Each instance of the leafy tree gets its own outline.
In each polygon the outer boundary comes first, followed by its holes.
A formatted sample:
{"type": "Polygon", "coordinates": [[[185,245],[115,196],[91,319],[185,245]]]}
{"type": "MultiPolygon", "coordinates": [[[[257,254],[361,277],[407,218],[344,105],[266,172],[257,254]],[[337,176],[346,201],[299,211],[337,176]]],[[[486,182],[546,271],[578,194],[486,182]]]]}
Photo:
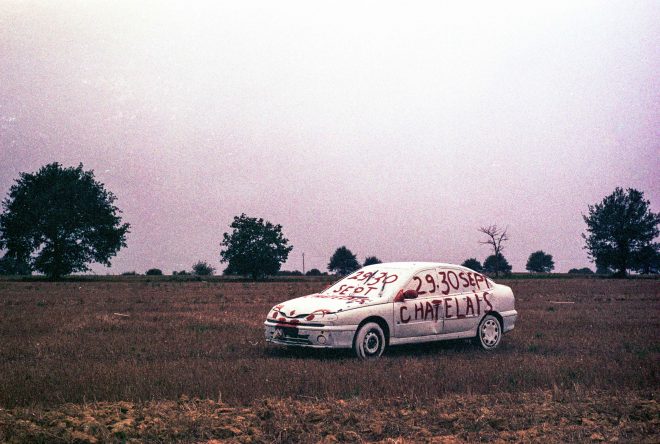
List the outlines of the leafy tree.
{"type": "Polygon", "coordinates": [[[321,271],[315,268],[312,269],[306,272],[306,276],[320,276],[322,275],[321,271]]]}
{"type": "Polygon", "coordinates": [[[327,269],[340,275],[346,275],[360,268],[360,264],[357,260],[356,255],[352,253],[349,249],[344,246],[337,248],[337,249],[332,256],[327,269]]]}
{"type": "Polygon", "coordinates": [[[202,261],[199,261],[192,266],[192,271],[194,275],[201,276],[209,276],[214,274],[215,268],[210,265],[206,262],[202,261]]]}
{"type": "Polygon", "coordinates": [[[119,249],[126,246],[126,235],[129,231],[129,223],[121,223],[120,211],[114,204],[116,197],[94,178],[93,171],[84,171],[83,166],[63,168],[59,163],[50,163],[35,173],[21,173],[15,184],[11,186],[8,197],[3,202],[4,211],[0,217],[0,248],[6,248],[9,257],[29,264],[31,269],[41,272],[55,279],[74,272],[89,270],[88,263],[97,262],[109,266],[111,257],[115,256],[119,249]]]}
{"type": "Polygon", "coordinates": [[[26,261],[22,261],[14,257],[8,256],[10,255],[6,255],[0,259],[0,275],[31,275],[31,270],[30,265],[26,261]]]}
{"type": "Polygon", "coordinates": [[[547,273],[551,272],[554,268],[554,263],[552,255],[546,253],[540,250],[530,254],[526,265],[526,269],[531,272],[540,272],[547,273]]]}
{"type": "Polygon", "coordinates": [[[378,264],[382,263],[381,259],[380,261],[376,256],[369,256],[365,258],[365,260],[363,266],[378,264]]]}
{"type": "Polygon", "coordinates": [[[150,276],[159,276],[163,275],[162,270],[156,268],[152,268],[148,270],[147,270],[145,274],[145,275],[150,276]]]}
{"type": "Polygon", "coordinates": [[[511,272],[512,268],[511,266],[503,255],[496,256],[495,254],[489,256],[484,260],[483,267],[483,271],[490,274],[494,274],[499,277],[499,273],[501,273],[508,276],[511,272]]]}
{"type": "Polygon", "coordinates": [[[267,275],[274,275],[279,271],[281,264],[287,260],[289,252],[294,248],[288,245],[288,240],[282,235],[282,226],[273,224],[260,218],[251,218],[242,213],[241,216],[235,216],[230,228],[234,231],[230,233],[224,233],[221,245],[224,249],[220,253],[222,262],[229,262],[224,274],[249,274],[254,279],[267,275]]]}
{"type": "Polygon", "coordinates": [[[568,271],[568,274],[574,274],[591,275],[595,273],[590,269],[591,268],[586,267],[578,269],[574,268],[573,268],[568,271]]]}
{"type": "MultiPolygon", "coordinates": [[[[493,250],[493,256],[502,257],[503,262],[498,260],[496,264],[505,263],[507,261],[503,258],[502,253],[504,247],[503,243],[509,240],[507,233],[508,228],[501,229],[496,226],[498,225],[480,226],[479,231],[487,236],[486,240],[478,242],[482,244],[490,245],[493,250]]],[[[502,270],[497,267],[493,270],[497,278],[502,270]]],[[[487,267],[484,261],[484,269],[487,267]]]]}
{"type": "Polygon", "coordinates": [[[596,261],[596,274],[598,275],[602,275],[606,276],[611,275],[613,271],[612,270],[611,268],[596,261]]]}
{"type": "Polygon", "coordinates": [[[475,258],[469,258],[462,263],[462,266],[469,268],[475,271],[479,272],[483,271],[483,268],[480,262],[475,258]]]}
{"type": "Polygon", "coordinates": [[[599,203],[588,206],[588,216],[582,215],[587,227],[587,234],[582,234],[590,257],[600,269],[606,268],[614,270],[617,276],[625,277],[628,270],[635,269],[642,260],[644,253],[644,248],[652,244],[659,233],[660,213],[653,213],[650,209],[650,202],[644,199],[643,192],[630,188],[625,191],[621,188],[617,187],[613,193],[607,196],[599,203]]]}
{"type": "Polygon", "coordinates": [[[642,274],[658,274],[660,271],[660,244],[656,243],[646,245],[641,248],[635,260],[633,268],[638,272],[642,274]]]}

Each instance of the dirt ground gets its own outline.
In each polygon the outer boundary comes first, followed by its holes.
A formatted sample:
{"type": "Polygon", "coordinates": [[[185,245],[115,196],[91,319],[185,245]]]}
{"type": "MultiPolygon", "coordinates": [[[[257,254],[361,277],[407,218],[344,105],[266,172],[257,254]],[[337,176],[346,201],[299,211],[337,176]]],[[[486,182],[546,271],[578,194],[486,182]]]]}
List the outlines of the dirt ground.
{"type": "Polygon", "coordinates": [[[164,442],[179,441],[292,442],[345,441],[360,442],[589,441],[660,442],[658,399],[660,350],[660,280],[548,279],[502,281],[513,288],[521,318],[497,351],[485,354],[465,340],[391,349],[380,361],[364,363],[354,360],[350,352],[284,350],[264,344],[262,322],[270,307],[278,302],[322,289],[328,283],[317,280],[258,283],[221,281],[187,282],[127,278],[107,281],[29,282],[0,281],[0,442],[164,442]]]}

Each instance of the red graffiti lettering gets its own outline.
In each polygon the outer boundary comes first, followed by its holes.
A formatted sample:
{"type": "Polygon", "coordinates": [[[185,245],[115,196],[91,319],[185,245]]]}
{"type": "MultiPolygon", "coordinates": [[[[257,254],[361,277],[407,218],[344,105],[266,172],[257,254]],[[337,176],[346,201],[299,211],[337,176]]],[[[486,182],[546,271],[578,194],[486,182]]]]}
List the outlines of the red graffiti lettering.
{"type": "Polygon", "coordinates": [[[459,284],[458,277],[454,271],[450,271],[447,273],[447,277],[449,282],[452,287],[452,288],[457,289],[459,288],[459,284]],[[452,277],[454,278],[452,281],[452,277]],[[454,282],[455,280],[455,284],[454,282]]]}
{"type": "Polygon", "coordinates": [[[427,320],[429,313],[430,315],[432,320],[435,320],[434,315],[433,305],[429,302],[427,301],[425,305],[425,309],[424,318],[425,322],[427,320]]]}
{"type": "Polygon", "coordinates": [[[326,314],[330,314],[332,310],[324,309],[320,309],[314,311],[308,315],[305,319],[308,321],[310,321],[314,320],[316,316],[324,317],[326,314]]]}
{"type": "Polygon", "coordinates": [[[463,282],[463,286],[464,288],[469,286],[469,281],[466,276],[465,272],[460,271],[458,275],[462,282],[463,282]]]}
{"type": "Polygon", "coordinates": [[[481,274],[475,273],[476,288],[480,290],[481,288],[479,283],[482,282],[484,282],[484,278],[481,274]]]}
{"type": "Polygon", "coordinates": [[[415,320],[419,319],[420,318],[424,315],[424,310],[423,303],[419,303],[421,304],[415,304],[415,320]],[[419,316],[418,318],[418,314],[419,312],[419,316]]]}
{"type": "Polygon", "coordinates": [[[408,323],[410,320],[410,316],[407,317],[407,319],[404,319],[403,314],[404,316],[404,310],[408,311],[407,310],[407,308],[405,305],[400,307],[400,318],[402,323],[408,323]]]}
{"type": "Polygon", "coordinates": [[[476,291],[474,294],[476,300],[477,308],[477,315],[478,317],[481,313],[480,306],[481,300],[479,296],[479,295],[476,294],[476,291]]]}
{"type": "Polygon", "coordinates": [[[448,294],[450,290],[450,286],[447,280],[447,276],[445,272],[440,272],[438,273],[441,278],[441,283],[445,285],[446,288],[441,291],[443,295],[444,294],[446,295],[448,294]]]}
{"type": "Polygon", "coordinates": [[[346,292],[353,288],[356,288],[353,286],[345,286],[347,287],[343,289],[343,290],[338,293],[341,295],[347,294],[346,293],[346,292]]]}
{"type": "Polygon", "coordinates": [[[425,277],[426,282],[430,284],[431,284],[430,291],[429,289],[428,293],[434,293],[436,289],[436,284],[434,279],[432,275],[428,274],[426,274],[425,277]]]}
{"type": "Polygon", "coordinates": [[[486,312],[489,312],[493,310],[493,307],[491,303],[487,298],[487,296],[492,296],[490,293],[486,292],[483,293],[483,298],[487,305],[488,305],[488,310],[487,308],[486,312]]]}
{"type": "Polygon", "coordinates": [[[422,291],[421,288],[422,284],[422,280],[418,276],[414,276],[412,280],[416,280],[418,282],[416,290],[419,296],[420,295],[426,294],[426,291],[422,291]]]}
{"type": "Polygon", "coordinates": [[[449,314],[449,309],[453,306],[449,304],[453,299],[454,298],[444,298],[445,312],[445,318],[451,318],[452,316],[453,315],[449,314]]]}
{"type": "Polygon", "coordinates": [[[473,316],[475,315],[474,308],[472,301],[470,297],[471,296],[467,296],[466,301],[466,316],[468,316],[468,313],[471,312],[471,316],[473,316]]]}
{"type": "Polygon", "coordinates": [[[458,319],[462,319],[465,318],[465,314],[461,314],[460,311],[460,306],[457,298],[454,298],[454,299],[456,303],[456,316],[458,319]]]}
{"type": "Polygon", "coordinates": [[[435,308],[435,319],[437,320],[441,319],[439,317],[439,310],[442,303],[442,300],[432,300],[431,302],[435,308]]]}

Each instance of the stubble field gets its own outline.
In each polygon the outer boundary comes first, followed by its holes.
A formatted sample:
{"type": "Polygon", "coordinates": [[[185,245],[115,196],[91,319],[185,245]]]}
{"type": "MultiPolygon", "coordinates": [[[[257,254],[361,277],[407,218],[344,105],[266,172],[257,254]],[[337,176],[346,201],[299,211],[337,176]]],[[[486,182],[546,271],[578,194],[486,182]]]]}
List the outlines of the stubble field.
{"type": "Polygon", "coordinates": [[[393,348],[378,362],[360,362],[344,351],[285,350],[265,345],[262,320],[276,302],[321,290],[329,281],[313,280],[252,283],[212,279],[200,282],[126,278],[114,280],[53,282],[31,281],[0,281],[0,441],[84,442],[105,441],[206,441],[215,439],[242,442],[378,441],[395,440],[451,442],[502,439],[506,441],[555,440],[659,441],[660,280],[540,279],[501,281],[513,288],[520,316],[515,330],[506,336],[499,350],[487,354],[465,341],[393,348]]]}

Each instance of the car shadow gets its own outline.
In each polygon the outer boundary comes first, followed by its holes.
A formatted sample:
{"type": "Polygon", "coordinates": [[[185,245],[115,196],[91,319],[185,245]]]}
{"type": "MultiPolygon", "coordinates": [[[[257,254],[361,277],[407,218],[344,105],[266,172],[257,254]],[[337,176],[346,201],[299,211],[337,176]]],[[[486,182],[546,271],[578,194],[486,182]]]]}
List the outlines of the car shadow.
{"type": "MultiPolygon", "coordinates": [[[[407,344],[388,347],[383,356],[393,358],[419,357],[435,355],[447,355],[480,352],[481,348],[475,345],[468,339],[457,339],[415,344],[407,344]]],[[[266,347],[265,352],[266,356],[275,358],[288,359],[329,360],[334,360],[357,359],[351,349],[321,349],[298,347],[276,346],[271,345],[266,347]]]]}

